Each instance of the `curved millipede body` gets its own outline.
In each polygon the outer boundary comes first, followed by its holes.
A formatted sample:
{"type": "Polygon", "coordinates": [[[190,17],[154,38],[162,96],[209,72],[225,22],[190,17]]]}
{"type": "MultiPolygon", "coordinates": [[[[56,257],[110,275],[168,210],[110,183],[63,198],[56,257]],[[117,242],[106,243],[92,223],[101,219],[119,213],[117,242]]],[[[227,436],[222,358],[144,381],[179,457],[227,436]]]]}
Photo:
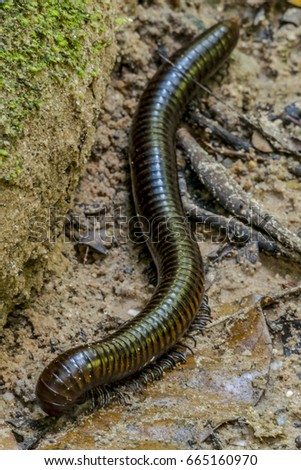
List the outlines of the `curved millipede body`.
{"type": "Polygon", "coordinates": [[[177,52],[170,61],[162,66],[148,85],[141,98],[133,122],[130,137],[130,161],[133,192],[137,214],[145,226],[147,242],[158,271],[158,284],[152,297],[142,312],[113,334],[98,342],[73,348],[60,355],[45,368],[38,381],[36,392],[39,404],[46,413],[58,416],[65,413],[76,404],[85,393],[95,388],[121,380],[139,371],[157,360],[174,346],[190,327],[200,307],[204,294],[204,278],[202,260],[198,246],[185,221],[178,188],[175,149],[175,133],[184,109],[197,90],[196,82],[203,82],[215,72],[227,58],[237,43],[239,32],[239,21],[235,18],[217,24],[197,37],[189,46],[177,52]]]}

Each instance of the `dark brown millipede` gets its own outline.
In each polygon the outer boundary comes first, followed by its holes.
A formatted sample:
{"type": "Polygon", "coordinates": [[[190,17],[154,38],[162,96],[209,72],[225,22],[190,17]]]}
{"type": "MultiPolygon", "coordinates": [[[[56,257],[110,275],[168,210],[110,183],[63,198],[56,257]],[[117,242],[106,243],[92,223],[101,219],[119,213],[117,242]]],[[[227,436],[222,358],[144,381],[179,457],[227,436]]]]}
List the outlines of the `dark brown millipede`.
{"type": "Polygon", "coordinates": [[[201,34],[187,47],[180,50],[160,68],[148,85],[141,98],[132,125],[129,144],[132,187],[137,215],[148,222],[153,234],[157,234],[155,242],[150,238],[147,242],[158,271],[158,284],[152,297],[144,309],[133,319],[125,324],[113,334],[98,342],[73,348],[60,355],[47,366],[39,377],[36,392],[39,404],[46,413],[58,416],[68,412],[88,391],[126,378],[155,362],[177,344],[190,327],[201,305],[204,294],[204,277],[202,259],[198,246],[185,220],[178,188],[175,148],[175,133],[185,107],[195,94],[198,88],[195,82],[204,82],[223,64],[237,43],[239,32],[239,22],[236,17],[231,20],[220,22],[201,34]]]}

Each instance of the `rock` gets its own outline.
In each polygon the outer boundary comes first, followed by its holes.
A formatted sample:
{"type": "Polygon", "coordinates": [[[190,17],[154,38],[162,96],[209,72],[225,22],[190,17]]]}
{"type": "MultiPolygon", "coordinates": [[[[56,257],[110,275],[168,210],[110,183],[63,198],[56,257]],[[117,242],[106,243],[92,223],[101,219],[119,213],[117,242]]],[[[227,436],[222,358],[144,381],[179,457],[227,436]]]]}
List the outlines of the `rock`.
{"type": "Polygon", "coordinates": [[[0,328],[4,325],[7,315],[14,306],[23,302],[29,298],[32,290],[40,290],[46,265],[50,261],[54,243],[63,226],[63,221],[84,164],[90,153],[94,134],[94,121],[99,112],[105,88],[116,54],[114,27],[114,2],[103,2],[99,0],[88,0],[81,5],[70,0],[64,1],[41,4],[31,0],[21,5],[3,0],[0,9],[5,9],[4,26],[5,45],[4,50],[4,93],[0,96],[4,111],[0,124],[2,137],[0,151],[2,175],[0,183],[1,199],[1,240],[2,256],[0,262],[0,328]]]}
{"type": "MultiPolygon", "coordinates": [[[[301,102],[297,102],[287,105],[284,109],[285,113],[287,114],[292,118],[296,120],[301,120],[301,102]]],[[[301,14],[301,9],[300,12],[301,14]]]]}
{"type": "MultiPolygon", "coordinates": [[[[0,419],[0,451],[3,450],[17,450],[18,446],[15,438],[13,434],[8,425],[9,424],[6,424],[4,420],[0,419]]],[[[1,409],[1,402],[0,404],[0,411],[1,409]]]]}
{"type": "Polygon", "coordinates": [[[301,435],[298,435],[295,439],[296,448],[299,449],[301,449],[301,435]]]}
{"type": "Polygon", "coordinates": [[[254,132],[251,139],[254,147],[254,148],[264,153],[271,153],[273,150],[268,141],[264,138],[262,136],[259,132],[255,131],[254,132]]]}
{"type": "Polygon", "coordinates": [[[252,8],[253,7],[257,8],[264,4],[266,0],[247,0],[248,6],[249,4],[252,8]]]}
{"type": "Polygon", "coordinates": [[[301,25],[301,10],[297,8],[290,8],[286,10],[281,19],[282,24],[283,23],[287,23],[292,24],[297,27],[301,25]]]}
{"type": "Polygon", "coordinates": [[[288,170],[293,174],[298,177],[301,177],[301,164],[297,164],[297,165],[293,167],[289,167],[288,170]]]}

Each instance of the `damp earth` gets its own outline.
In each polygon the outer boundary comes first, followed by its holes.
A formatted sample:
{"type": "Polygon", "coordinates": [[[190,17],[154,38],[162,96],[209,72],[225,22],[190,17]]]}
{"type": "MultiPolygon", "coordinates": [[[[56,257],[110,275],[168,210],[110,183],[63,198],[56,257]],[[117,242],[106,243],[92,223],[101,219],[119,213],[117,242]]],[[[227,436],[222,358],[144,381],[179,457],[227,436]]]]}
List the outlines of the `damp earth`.
{"type": "MultiPolygon", "coordinates": [[[[2,392],[0,399],[1,415],[0,430],[2,448],[23,448],[32,445],[46,449],[295,449],[301,434],[301,358],[301,326],[300,292],[284,297],[269,306],[257,300],[269,294],[295,289],[300,281],[301,267],[297,262],[256,252],[251,256],[243,247],[229,243],[225,237],[198,224],[197,235],[206,266],[206,285],[212,311],[212,326],[197,338],[197,346],[184,364],[164,375],[163,379],[136,395],[129,393],[123,403],[115,403],[63,425],[39,438],[39,425],[44,415],[35,401],[35,384],[44,366],[58,354],[71,347],[100,339],[131,318],[145,305],[155,288],[152,263],[147,250],[132,239],[125,222],[134,214],[127,149],[129,130],[139,97],[163,59],[216,20],[237,15],[242,19],[241,39],[226,69],[210,85],[213,95],[201,91],[198,106],[230,132],[252,142],[253,150],[251,157],[234,152],[209,130],[200,130],[200,135],[215,151],[217,160],[224,165],[231,176],[287,228],[296,233],[300,230],[301,207],[300,156],[282,150],[291,142],[300,144],[300,117],[301,113],[300,72],[301,11],[286,2],[159,1],[126,3],[122,11],[123,18],[118,35],[119,53],[98,122],[91,156],[76,192],[70,212],[83,222],[82,239],[91,221],[83,207],[92,209],[95,230],[104,235],[103,250],[70,240],[66,230],[55,241],[55,256],[48,268],[42,291],[12,312],[3,331],[1,349],[3,365],[0,380],[2,392]],[[281,144],[278,150],[272,147],[267,136],[249,129],[240,119],[240,114],[255,116],[270,133],[276,134],[281,144]]],[[[192,196],[197,200],[203,193],[188,162],[179,154],[192,196]]],[[[206,202],[215,210],[214,202],[205,194],[206,202]]]]}

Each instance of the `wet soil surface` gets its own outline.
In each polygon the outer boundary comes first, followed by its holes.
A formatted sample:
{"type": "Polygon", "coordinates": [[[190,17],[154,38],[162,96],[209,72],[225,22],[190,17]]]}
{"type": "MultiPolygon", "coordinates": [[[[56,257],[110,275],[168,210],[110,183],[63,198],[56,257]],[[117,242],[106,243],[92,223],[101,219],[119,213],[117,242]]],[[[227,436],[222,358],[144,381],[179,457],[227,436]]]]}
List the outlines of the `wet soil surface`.
{"type": "MultiPolygon", "coordinates": [[[[73,346],[100,339],[131,318],[145,305],[154,290],[151,260],[147,250],[133,240],[126,222],[134,213],[127,150],[130,125],[140,95],[162,60],[162,56],[170,54],[216,20],[237,15],[242,19],[241,39],[228,68],[210,86],[216,96],[201,95],[200,109],[234,134],[252,142],[254,147],[251,157],[215,150],[216,157],[227,169],[232,177],[286,227],[296,233],[300,228],[301,208],[300,157],[272,149],[267,139],[257,135],[239,117],[240,113],[260,120],[275,131],[281,142],[300,142],[301,131],[298,111],[301,107],[300,72],[301,11],[284,2],[270,6],[274,2],[157,1],[145,2],[124,12],[125,22],[119,32],[119,55],[99,120],[92,155],[75,196],[73,212],[91,232],[91,222],[81,204],[94,204],[100,215],[93,215],[94,228],[105,238],[106,255],[84,244],[75,246],[64,233],[57,240],[56,256],[51,262],[42,292],[34,296],[30,304],[16,309],[10,316],[2,335],[1,355],[2,361],[0,406],[1,410],[0,432],[2,448],[20,448],[32,445],[40,448],[69,449],[101,448],[106,449],[185,449],[196,448],[219,449],[296,449],[301,435],[301,357],[301,319],[300,295],[291,295],[267,307],[258,304],[258,296],[295,287],[300,282],[301,266],[289,260],[258,253],[251,257],[238,247],[229,244],[226,239],[199,226],[197,234],[206,267],[207,291],[212,309],[213,325],[198,340],[198,345],[185,364],[164,375],[163,379],[151,385],[141,394],[129,396],[124,404],[113,404],[86,416],[62,423],[37,441],[44,415],[35,401],[35,384],[44,366],[58,354],[73,346]],[[235,317],[236,312],[247,306],[246,312],[235,317]]],[[[202,196],[213,211],[216,206],[208,195],[204,195],[190,166],[187,162],[185,172],[192,196],[198,201],[202,196]]],[[[200,130],[198,135],[216,149],[228,148],[214,134],[200,130]]]]}

